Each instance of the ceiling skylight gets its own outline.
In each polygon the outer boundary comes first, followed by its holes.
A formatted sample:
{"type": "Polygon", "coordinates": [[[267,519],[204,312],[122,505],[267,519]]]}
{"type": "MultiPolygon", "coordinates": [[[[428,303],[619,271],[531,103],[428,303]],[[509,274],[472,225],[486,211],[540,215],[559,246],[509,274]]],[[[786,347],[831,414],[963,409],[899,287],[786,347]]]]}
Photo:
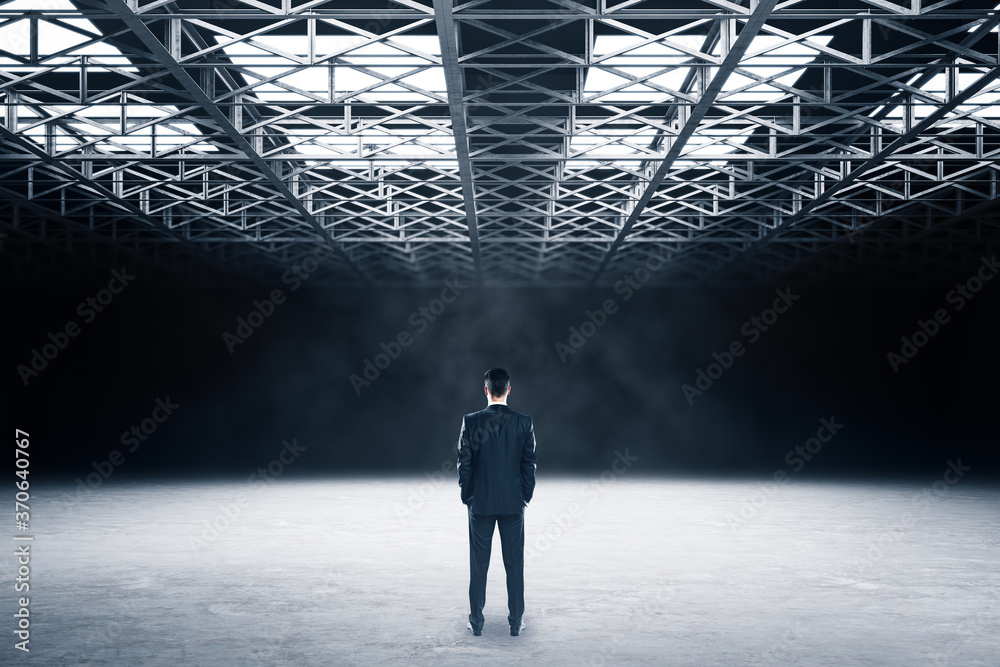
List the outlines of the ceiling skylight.
{"type": "MultiPolygon", "coordinates": [[[[243,73],[251,89],[246,93],[275,106],[334,101],[337,105],[354,103],[407,109],[426,103],[439,103],[447,99],[445,76],[439,62],[440,46],[436,35],[396,35],[390,42],[366,43],[362,37],[350,35],[317,35],[314,44],[313,65],[309,65],[308,40],[296,35],[261,35],[253,43],[233,42],[220,34],[216,39],[224,52],[243,73]]],[[[403,118],[366,126],[365,121],[345,111],[340,118],[330,118],[321,126],[271,126],[287,133],[291,148],[306,157],[315,157],[332,166],[358,166],[357,157],[373,160],[376,165],[411,160],[433,160],[441,167],[454,166],[454,139],[449,125],[403,118]]]]}
{"type": "MultiPolygon", "coordinates": [[[[600,35],[595,38],[594,51],[596,65],[588,69],[584,85],[584,98],[613,105],[624,103],[662,106],[684,100],[686,92],[680,90],[689,75],[699,76],[691,62],[706,40],[705,35],[683,35],[645,45],[640,37],[631,35],[600,35]]],[[[740,70],[731,74],[718,98],[718,106],[777,103],[792,96],[778,86],[794,86],[805,70],[805,66],[814,61],[819,51],[808,44],[799,42],[789,43],[777,36],[759,35],[752,40],[740,70]]],[[[630,125],[609,123],[575,132],[570,143],[571,155],[604,158],[618,168],[637,169],[658,131],[649,125],[637,125],[633,120],[630,125]],[[624,158],[634,154],[636,159],[624,158]]],[[[745,121],[734,121],[709,128],[703,127],[687,141],[679,164],[694,164],[702,159],[731,154],[743,145],[756,126],[745,121]]],[[[832,36],[812,35],[810,41],[821,46],[828,44],[832,36]]],[[[593,168],[601,163],[575,160],[571,168],[593,168]]],[[[704,75],[709,81],[718,69],[709,66],[704,75]]],[[[718,44],[711,53],[717,57],[720,52],[718,44]]],[[[722,164],[724,160],[714,159],[712,164],[722,164]]]]}
{"type": "MultiPolygon", "coordinates": [[[[885,118],[886,121],[897,125],[901,133],[905,127],[905,111],[912,106],[911,117],[913,123],[919,122],[938,108],[935,99],[943,101],[948,100],[949,73],[943,72],[934,75],[918,89],[928,94],[924,99],[917,93],[912,93],[912,101],[908,102],[903,98],[901,102],[892,106],[885,118]]],[[[958,127],[976,122],[976,119],[993,120],[1000,118],[1000,83],[995,82],[950,113],[945,121],[936,125],[940,127],[958,127]]],[[[954,91],[959,92],[966,88],[988,72],[986,67],[972,67],[970,62],[957,59],[956,65],[967,65],[957,70],[957,78],[954,83],[954,91]]],[[[921,75],[915,75],[907,81],[907,86],[913,86],[919,79],[921,75]]],[[[884,104],[878,108],[876,112],[884,108],[884,104]]]]}
{"type": "MultiPolygon", "coordinates": [[[[218,151],[192,123],[160,120],[178,114],[178,107],[154,103],[132,94],[126,95],[123,114],[120,95],[101,100],[99,90],[91,89],[91,96],[100,100],[96,103],[65,105],[33,103],[34,97],[28,85],[21,85],[22,92],[17,109],[17,126],[19,131],[40,145],[46,145],[46,136],[57,152],[71,151],[89,143],[95,152],[148,154],[154,149],[158,155],[182,148],[187,152],[213,152],[218,151]]],[[[117,76],[138,71],[117,47],[98,41],[103,36],[89,20],[42,15],[38,19],[37,48],[40,64],[26,64],[10,55],[30,58],[30,27],[28,19],[17,20],[0,28],[0,62],[0,69],[9,77],[43,81],[49,72],[78,74],[85,56],[89,81],[95,81],[109,74],[117,76]]],[[[2,5],[5,10],[44,11],[76,9],[68,0],[15,0],[2,5]]]]}

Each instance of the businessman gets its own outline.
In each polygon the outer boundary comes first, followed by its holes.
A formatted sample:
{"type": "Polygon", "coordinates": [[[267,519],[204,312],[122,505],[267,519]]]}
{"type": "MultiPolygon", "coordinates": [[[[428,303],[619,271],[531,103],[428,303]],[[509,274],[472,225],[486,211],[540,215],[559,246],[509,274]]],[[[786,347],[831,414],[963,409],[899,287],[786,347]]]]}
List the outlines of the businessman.
{"type": "Polygon", "coordinates": [[[482,634],[488,568],[495,524],[499,526],[503,561],[506,572],[510,634],[517,637],[523,627],[524,509],[532,497],[535,485],[536,445],[531,417],[511,410],[506,403],[510,390],[510,375],[503,369],[495,368],[486,372],[484,389],[488,403],[485,409],[464,416],[458,444],[458,475],[462,501],[468,508],[470,555],[470,613],[468,626],[477,637],[482,634]]]}

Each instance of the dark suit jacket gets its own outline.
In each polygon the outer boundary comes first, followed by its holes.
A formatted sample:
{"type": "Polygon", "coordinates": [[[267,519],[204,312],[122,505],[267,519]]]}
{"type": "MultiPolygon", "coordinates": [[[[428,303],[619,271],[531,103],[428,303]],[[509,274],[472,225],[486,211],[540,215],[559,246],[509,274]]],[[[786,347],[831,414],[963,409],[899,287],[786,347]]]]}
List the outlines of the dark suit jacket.
{"type": "Polygon", "coordinates": [[[532,497],[535,485],[536,448],[532,417],[517,412],[504,405],[497,404],[464,416],[458,444],[458,474],[462,500],[475,514],[520,514],[532,497]]]}

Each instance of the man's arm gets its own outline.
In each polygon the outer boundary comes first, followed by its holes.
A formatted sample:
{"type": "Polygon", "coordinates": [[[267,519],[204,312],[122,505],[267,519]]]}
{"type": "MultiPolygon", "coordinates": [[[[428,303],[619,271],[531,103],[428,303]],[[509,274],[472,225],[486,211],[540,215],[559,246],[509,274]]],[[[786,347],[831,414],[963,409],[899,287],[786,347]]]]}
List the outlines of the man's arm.
{"type": "Polygon", "coordinates": [[[473,493],[473,487],[472,460],[473,456],[472,445],[466,425],[465,417],[463,416],[462,423],[458,445],[458,460],[457,465],[458,475],[458,479],[461,491],[461,499],[464,504],[468,505],[473,493]]]}
{"type": "Polygon", "coordinates": [[[522,486],[521,491],[522,499],[525,505],[532,499],[535,483],[535,471],[537,463],[536,442],[531,417],[528,417],[528,427],[526,435],[522,445],[521,470],[521,482],[522,486]]]}

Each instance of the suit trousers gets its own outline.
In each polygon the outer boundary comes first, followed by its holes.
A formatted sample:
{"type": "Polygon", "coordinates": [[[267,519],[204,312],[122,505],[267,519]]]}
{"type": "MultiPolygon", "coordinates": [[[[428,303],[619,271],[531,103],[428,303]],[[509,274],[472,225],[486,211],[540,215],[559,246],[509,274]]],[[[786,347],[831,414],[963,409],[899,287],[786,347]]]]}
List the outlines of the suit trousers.
{"type": "Polygon", "coordinates": [[[475,514],[469,507],[470,575],[469,597],[470,601],[470,623],[475,631],[481,631],[484,623],[483,610],[485,603],[488,570],[495,524],[499,526],[503,562],[505,567],[509,614],[508,621],[511,627],[519,627],[524,609],[524,578],[523,574],[524,558],[524,514],[504,515],[491,515],[475,514]]]}

